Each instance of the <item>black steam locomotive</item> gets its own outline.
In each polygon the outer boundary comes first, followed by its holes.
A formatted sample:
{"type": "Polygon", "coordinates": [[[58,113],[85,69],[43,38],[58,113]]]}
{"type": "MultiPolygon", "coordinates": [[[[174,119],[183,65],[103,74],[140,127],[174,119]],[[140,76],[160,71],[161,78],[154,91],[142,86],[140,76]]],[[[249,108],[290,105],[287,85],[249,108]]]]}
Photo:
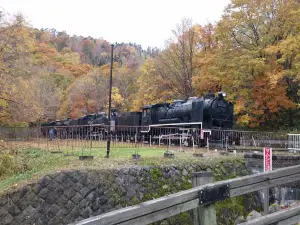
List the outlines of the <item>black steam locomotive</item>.
{"type": "MultiPolygon", "coordinates": [[[[114,136],[121,136],[141,134],[139,137],[143,136],[143,140],[146,140],[156,135],[166,134],[166,128],[168,128],[168,133],[177,132],[179,128],[183,129],[194,130],[189,128],[194,128],[198,132],[192,134],[194,138],[196,138],[201,135],[200,131],[208,132],[212,129],[216,129],[220,130],[233,128],[233,104],[225,99],[226,94],[220,91],[216,97],[212,92],[200,98],[195,97],[191,97],[186,100],[176,100],[171,103],[160,103],[151,105],[143,106],[141,111],[135,112],[123,112],[119,113],[112,109],[111,120],[111,131],[114,136]],[[128,129],[129,126],[137,128],[132,133],[132,129],[128,129]]],[[[109,124],[107,116],[104,112],[99,113],[90,114],[75,120],[69,118],[62,120],[49,123],[42,125],[48,127],[59,127],[64,132],[60,132],[60,136],[78,136],[78,133],[84,134],[84,136],[90,136],[102,133],[102,135],[107,135],[107,128],[109,124]],[[99,126],[78,126],[72,127],[75,125],[104,125],[100,132],[99,126]]]]}

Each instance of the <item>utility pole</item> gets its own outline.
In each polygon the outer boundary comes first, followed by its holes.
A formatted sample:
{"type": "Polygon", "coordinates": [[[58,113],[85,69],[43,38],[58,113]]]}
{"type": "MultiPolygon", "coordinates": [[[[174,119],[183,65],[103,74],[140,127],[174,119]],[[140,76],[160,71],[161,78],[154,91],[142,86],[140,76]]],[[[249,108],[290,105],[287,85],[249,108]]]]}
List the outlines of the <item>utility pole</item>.
{"type": "Polygon", "coordinates": [[[109,124],[108,128],[108,132],[107,149],[107,153],[106,158],[109,158],[110,149],[111,135],[111,102],[112,86],[112,77],[113,61],[113,52],[114,46],[112,43],[111,48],[111,57],[110,74],[110,79],[109,96],[109,101],[108,116],[108,120],[109,124]]]}

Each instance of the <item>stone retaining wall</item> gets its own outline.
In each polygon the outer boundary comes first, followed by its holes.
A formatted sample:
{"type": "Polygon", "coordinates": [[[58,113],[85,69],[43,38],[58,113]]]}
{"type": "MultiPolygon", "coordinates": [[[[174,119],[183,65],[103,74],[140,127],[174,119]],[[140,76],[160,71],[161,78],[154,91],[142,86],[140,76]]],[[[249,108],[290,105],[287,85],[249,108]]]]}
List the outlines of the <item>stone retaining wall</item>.
{"type": "MultiPolygon", "coordinates": [[[[39,225],[42,224],[67,224],[106,212],[163,196],[167,194],[174,193],[192,187],[191,180],[191,173],[197,171],[212,171],[214,175],[215,180],[220,180],[249,174],[244,162],[236,159],[217,163],[205,164],[200,161],[197,165],[174,166],[152,167],[138,167],[126,168],[118,170],[93,170],[65,171],[45,176],[38,182],[27,185],[18,190],[6,194],[0,198],[0,224],[22,225],[31,224],[39,225]]],[[[192,219],[185,215],[183,218],[186,223],[176,222],[180,224],[192,224],[192,219]]]]}

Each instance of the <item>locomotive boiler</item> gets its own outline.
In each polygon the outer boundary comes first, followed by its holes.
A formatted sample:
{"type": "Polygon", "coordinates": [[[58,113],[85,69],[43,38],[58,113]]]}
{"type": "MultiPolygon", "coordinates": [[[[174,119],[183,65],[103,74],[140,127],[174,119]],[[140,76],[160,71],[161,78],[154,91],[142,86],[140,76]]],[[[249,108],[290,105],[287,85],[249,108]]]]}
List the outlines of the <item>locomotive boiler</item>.
{"type": "Polygon", "coordinates": [[[150,127],[177,126],[187,127],[203,129],[232,129],[233,125],[233,104],[225,100],[226,93],[220,91],[216,97],[212,94],[204,96],[200,98],[195,97],[191,97],[186,100],[176,100],[172,103],[166,103],[150,105],[142,107],[142,118],[141,125],[150,127]]]}

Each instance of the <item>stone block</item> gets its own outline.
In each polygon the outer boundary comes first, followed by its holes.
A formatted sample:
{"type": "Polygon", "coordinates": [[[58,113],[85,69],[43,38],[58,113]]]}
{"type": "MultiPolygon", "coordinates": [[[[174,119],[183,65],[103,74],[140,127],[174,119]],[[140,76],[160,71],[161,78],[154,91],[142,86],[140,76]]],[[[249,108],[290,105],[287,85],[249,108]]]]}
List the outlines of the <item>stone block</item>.
{"type": "Polygon", "coordinates": [[[29,205],[26,201],[22,200],[20,201],[19,201],[15,204],[20,210],[21,211],[25,210],[29,205]]]}
{"type": "Polygon", "coordinates": [[[34,193],[38,195],[40,191],[41,191],[43,187],[39,184],[35,184],[34,186],[33,184],[32,190],[34,193]]]}
{"type": "Polygon", "coordinates": [[[75,204],[71,201],[70,200],[65,204],[65,208],[70,211],[75,207],[75,204]]]}
{"type": "Polygon", "coordinates": [[[127,191],[123,186],[119,186],[119,188],[118,188],[122,195],[122,196],[126,195],[127,191]]]}
{"type": "Polygon", "coordinates": [[[66,189],[68,189],[73,186],[74,186],[74,184],[71,179],[67,178],[66,178],[61,185],[66,189]]]}
{"type": "Polygon", "coordinates": [[[80,211],[79,207],[75,206],[71,211],[69,214],[71,217],[71,219],[76,218],[80,216],[80,211]]]}
{"type": "Polygon", "coordinates": [[[55,225],[62,224],[62,220],[59,218],[55,216],[55,217],[51,219],[48,223],[48,225],[55,225]]]}
{"type": "Polygon", "coordinates": [[[25,220],[26,220],[26,218],[23,214],[22,212],[21,214],[20,214],[12,219],[14,220],[12,222],[11,220],[11,225],[18,225],[22,224],[23,225],[25,220]]]}
{"type": "Polygon", "coordinates": [[[31,225],[31,224],[35,224],[36,220],[37,222],[41,216],[42,215],[38,212],[34,212],[36,213],[32,213],[24,218],[26,218],[26,221],[25,222],[31,225]]]}
{"type": "Polygon", "coordinates": [[[103,195],[101,196],[100,196],[98,200],[100,204],[100,205],[104,205],[108,200],[108,197],[104,195],[103,195]]]}
{"type": "Polygon", "coordinates": [[[124,179],[123,179],[119,177],[117,177],[116,180],[116,184],[120,186],[124,184],[124,179]]]}
{"type": "MultiPolygon", "coordinates": [[[[14,217],[19,215],[20,213],[21,215],[21,212],[18,207],[14,204],[13,203],[8,206],[7,210],[9,213],[10,214],[14,217]]],[[[1,212],[0,214],[0,219],[1,217],[1,212]]],[[[2,207],[0,210],[0,212],[2,208],[3,209],[2,207]]]]}
{"type": "Polygon", "coordinates": [[[74,189],[77,191],[80,191],[84,186],[79,182],[78,182],[74,185],[74,189]]]}
{"type": "Polygon", "coordinates": [[[1,207],[0,210],[0,218],[4,217],[5,216],[9,213],[7,209],[3,207],[1,207]]]}
{"type": "Polygon", "coordinates": [[[69,175],[69,178],[75,183],[77,183],[82,177],[82,175],[80,171],[75,171],[69,175]]]}
{"type": "Polygon", "coordinates": [[[16,191],[12,193],[9,195],[9,197],[12,201],[13,203],[17,203],[20,199],[19,195],[20,197],[19,192],[16,191]]]}
{"type": "Polygon", "coordinates": [[[71,199],[73,203],[74,202],[76,205],[79,204],[79,202],[83,200],[83,197],[78,191],[75,196],[71,199]]]}
{"type": "Polygon", "coordinates": [[[84,186],[87,186],[92,182],[85,176],[81,178],[79,182],[84,186]]]}
{"type": "Polygon", "coordinates": [[[96,200],[97,196],[96,192],[94,191],[93,191],[86,196],[87,201],[91,201],[90,202],[94,200],[96,200]]]}
{"type": "Polygon", "coordinates": [[[77,192],[74,188],[72,188],[68,189],[68,190],[64,192],[64,195],[69,199],[73,198],[73,196],[75,196],[77,192]]]}
{"type": "Polygon", "coordinates": [[[100,196],[104,194],[104,190],[101,186],[101,188],[99,188],[96,190],[97,196],[100,196]]]}
{"type": "Polygon", "coordinates": [[[122,168],[120,171],[124,174],[128,174],[129,172],[129,168],[122,168]]]}
{"type": "Polygon", "coordinates": [[[84,218],[85,218],[85,219],[90,217],[91,216],[93,212],[92,211],[88,206],[87,208],[82,211],[80,215],[84,218]]]}
{"type": "Polygon", "coordinates": [[[25,195],[27,193],[31,191],[31,189],[29,185],[22,187],[19,191],[19,199],[22,199],[25,195]]]}
{"type": "Polygon", "coordinates": [[[37,210],[31,206],[28,206],[22,213],[26,220],[27,220],[36,213],[37,213],[37,210]]]}
{"type": "Polygon", "coordinates": [[[54,179],[59,183],[62,184],[65,180],[67,177],[68,176],[64,173],[63,172],[59,173],[54,179]]]}
{"type": "Polygon", "coordinates": [[[26,205],[30,205],[34,207],[35,208],[41,203],[41,199],[32,191],[28,192],[20,201],[20,202],[24,202],[28,204],[26,205]]]}
{"type": "Polygon", "coordinates": [[[92,216],[96,216],[100,215],[104,213],[102,209],[98,209],[98,210],[92,213],[92,216]]]}
{"type": "Polygon", "coordinates": [[[85,197],[89,194],[90,190],[88,187],[84,187],[78,192],[84,197],[85,197]]]}
{"type": "Polygon", "coordinates": [[[136,194],[136,193],[135,189],[131,188],[129,188],[127,192],[127,195],[126,196],[130,199],[132,199],[136,194]]]}
{"type": "Polygon", "coordinates": [[[47,215],[43,214],[41,214],[41,215],[37,221],[37,224],[44,224],[42,225],[48,224],[48,223],[50,220],[49,216],[48,218],[47,215]]]}
{"type": "Polygon", "coordinates": [[[1,217],[0,224],[3,225],[11,225],[11,223],[13,220],[14,219],[12,215],[8,214],[7,214],[3,217],[1,217]]]}
{"type": "Polygon", "coordinates": [[[39,212],[43,215],[46,215],[47,210],[48,210],[51,205],[49,204],[45,201],[44,201],[36,208],[38,212],[39,212]]]}
{"type": "Polygon", "coordinates": [[[90,208],[91,206],[92,211],[94,211],[94,212],[98,210],[100,207],[100,205],[98,201],[96,200],[92,202],[90,208]]]}
{"type": "Polygon", "coordinates": [[[43,188],[39,193],[38,195],[40,198],[44,198],[49,194],[49,190],[47,188],[43,188]]]}
{"type": "Polygon", "coordinates": [[[52,179],[48,176],[44,176],[39,182],[39,183],[41,187],[47,187],[52,181],[52,179]]]}
{"type": "Polygon", "coordinates": [[[38,219],[34,224],[35,225],[44,225],[48,223],[44,223],[41,218],[40,216],[38,219]]]}
{"type": "Polygon", "coordinates": [[[63,206],[67,203],[68,199],[69,198],[67,198],[63,195],[61,195],[57,200],[56,202],[58,206],[62,207],[63,206]]]}
{"type": "Polygon", "coordinates": [[[80,209],[81,210],[82,210],[89,206],[91,203],[85,199],[84,199],[81,201],[80,202],[78,205],[78,206],[80,209]]]}
{"type": "Polygon", "coordinates": [[[50,194],[43,199],[48,203],[52,205],[52,204],[56,203],[62,194],[58,192],[54,192],[53,194],[50,194]]]}
{"type": "Polygon", "coordinates": [[[56,214],[57,217],[61,219],[62,219],[66,216],[68,215],[71,210],[67,209],[63,207],[61,208],[60,209],[56,214]]]}
{"type": "Polygon", "coordinates": [[[55,180],[51,180],[51,181],[47,186],[47,187],[51,192],[55,190],[60,184],[56,181],[55,180]]]}
{"type": "Polygon", "coordinates": [[[51,218],[55,217],[57,213],[60,209],[58,205],[55,204],[51,205],[51,206],[47,211],[46,213],[49,218],[51,218]]]}
{"type": "Polygon", "coordinates": [[[0,208],[2,208],[2,207],[7,205],[9,201],[11,201],[8,194],[5,195],[1,197],[0,198],[0,208]]]}

